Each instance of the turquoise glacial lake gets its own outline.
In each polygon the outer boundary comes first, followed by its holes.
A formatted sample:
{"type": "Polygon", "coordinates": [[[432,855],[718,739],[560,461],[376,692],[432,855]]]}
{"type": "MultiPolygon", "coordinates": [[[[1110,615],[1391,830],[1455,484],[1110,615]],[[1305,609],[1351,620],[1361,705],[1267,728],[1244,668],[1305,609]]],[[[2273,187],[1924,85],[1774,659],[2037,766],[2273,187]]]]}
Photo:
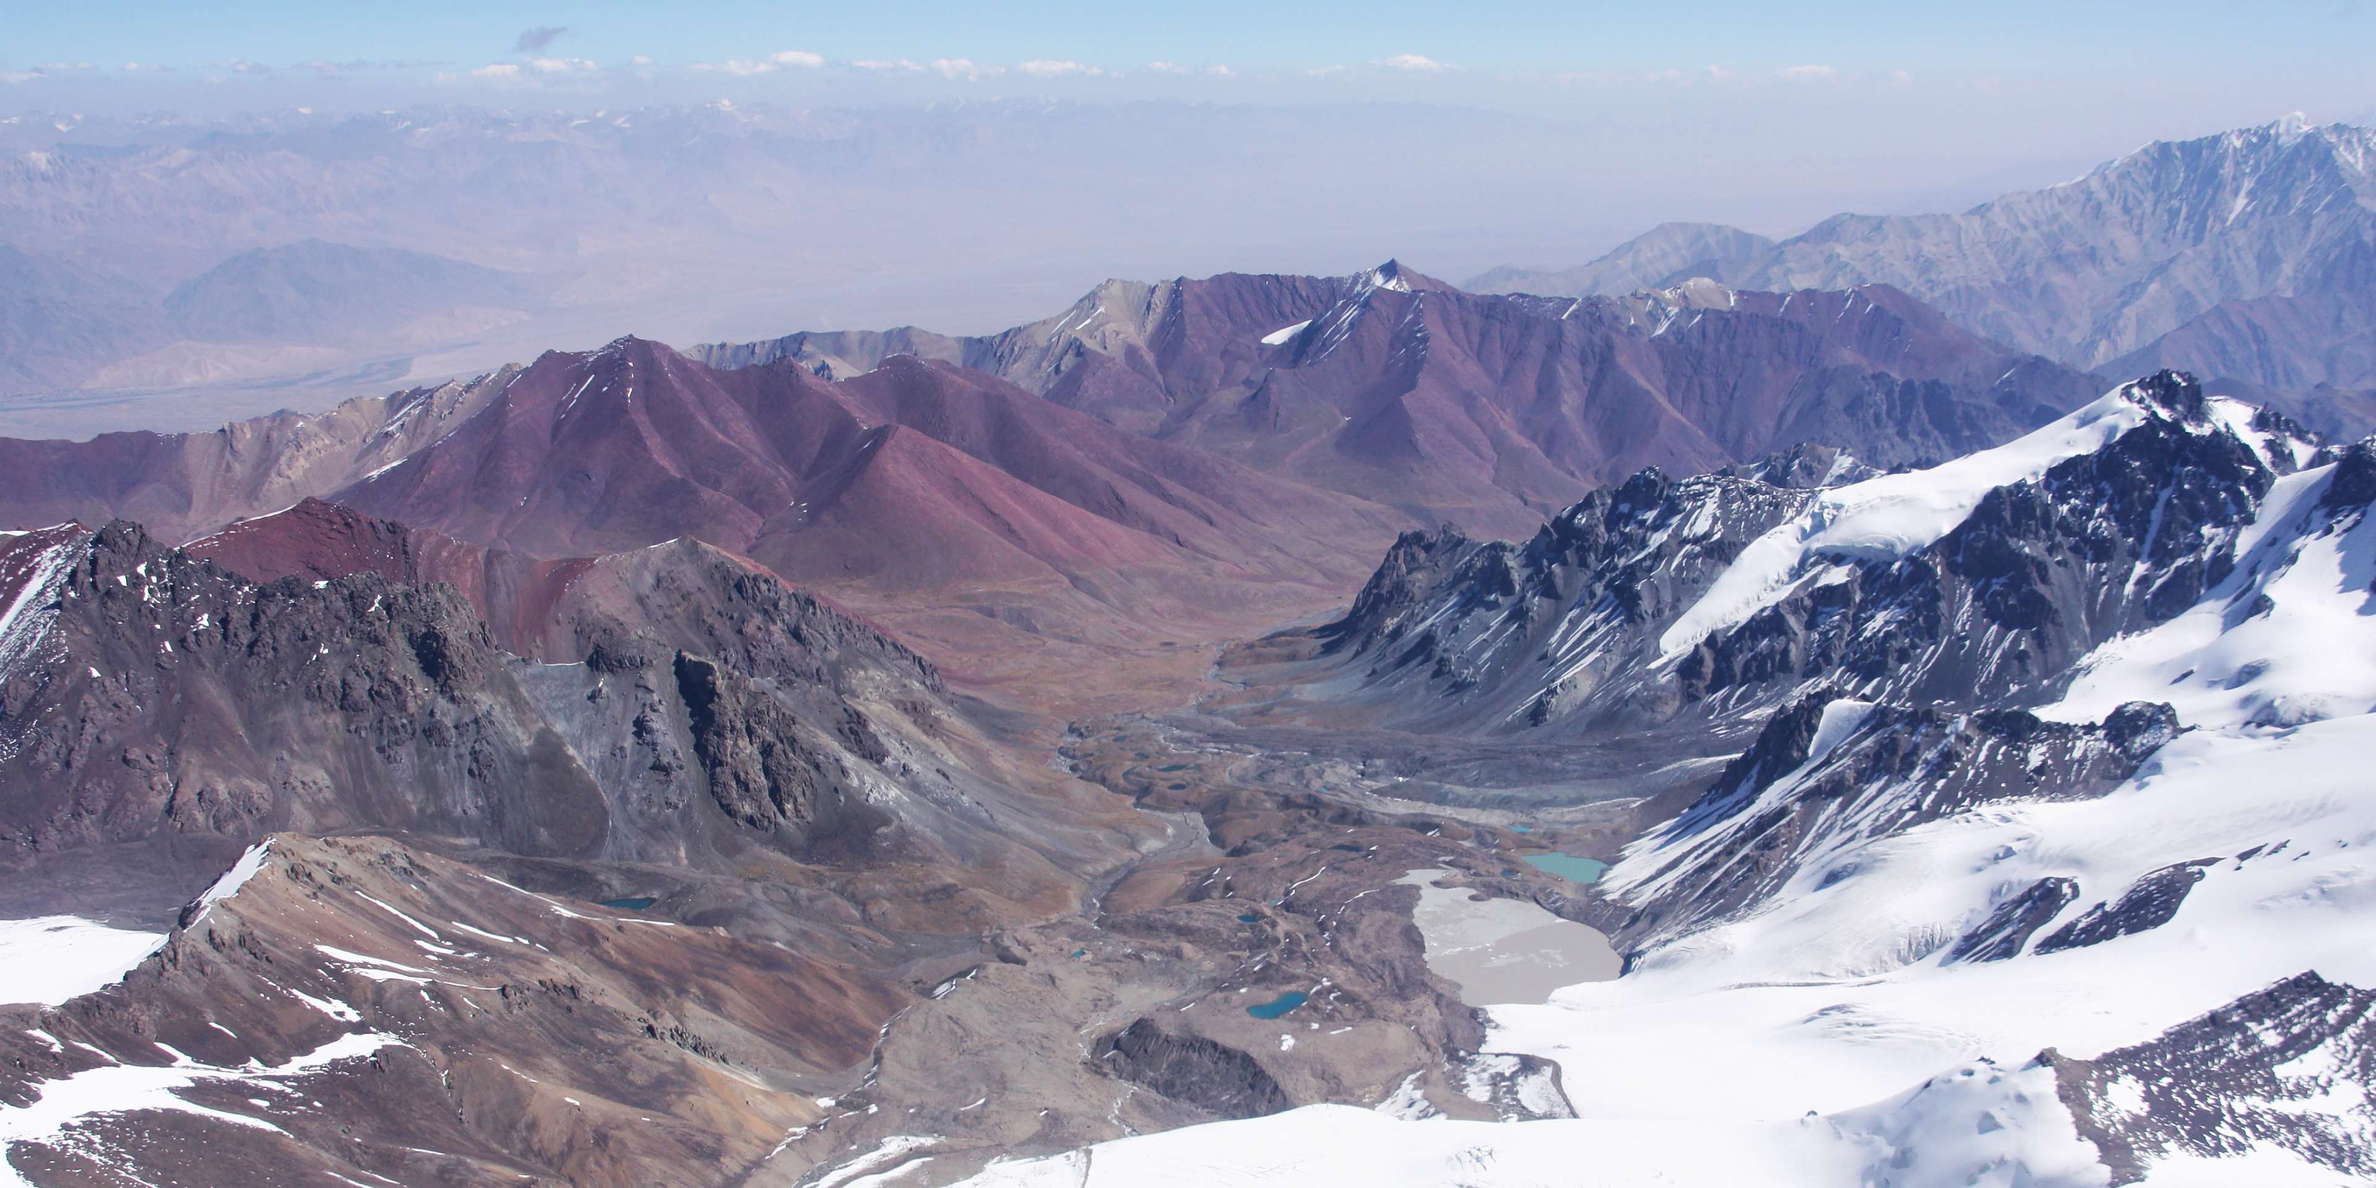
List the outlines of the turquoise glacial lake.
{"type": "Polygon", "coordinates": [[[1281,1017],[1302,1005],[1308,1000],[1308,995],[1301,991],[1292,991],[1281,995],[1269,1002],[1246,1008],[1249,1015],[1261,1019],[1276,1019],[1281,1017]]]}
{"type": "Polygon", "coordinates": [[[1592,885],[1607,871],[1609,864],[1603,860],[1561,853],[1544,853],[1523,856],[1525,861],[1536,868],[1583,885],[1592,885]]]}

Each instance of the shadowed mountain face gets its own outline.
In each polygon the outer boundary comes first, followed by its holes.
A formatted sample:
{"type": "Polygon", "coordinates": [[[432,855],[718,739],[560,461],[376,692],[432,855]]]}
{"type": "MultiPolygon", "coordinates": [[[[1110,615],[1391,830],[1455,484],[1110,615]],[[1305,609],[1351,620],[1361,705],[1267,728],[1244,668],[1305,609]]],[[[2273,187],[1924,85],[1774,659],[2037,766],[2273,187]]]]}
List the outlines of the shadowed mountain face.
{"type": "Polygon", "coordinates": [[[2369,352],[2371,296],[2376,290],[2376,131],[2344,125],[2310,126],[2297,119],[2192,140],[2151,144],[2059,187],[2008,195],[1955,215],[1888,216],[1838,215],[1793,238],[1773,241],[1724,228],[1677,224],[1657,228],[1586,265],[1557,273],[1500,268],[1471,282],[1487,292],[1621,293],[1701,275],[1748,289],[1896,285],[1982,335],[2073,364],[2121,375],[2167,366],[2295,394],[2290,407],[2307,413],[2301,393],[2325,384],[2356,392],[2376,385],[2369,352]]]}
{"type": "MultiPolygon", "coordinates": [[[[938,674],[905,647],[712,549],[688,542],[620,556],[524,567],[446,547],[418,575],[462,578],[540,660],[514,658],[455,586],[396,584],[319,526],[332,517],[311,508],[239,534],[282,536],[275,553],[300,573],[349,571],[257,585],[121,524],[93,533],[70,527],[11,538],[1,562],[10,578],[5,697],[9,754],[5,825],[16,864],[97,845],[155,847],[169,865],[218,868],[225,855],[271,831],[403,830],[520,855],[577,860],[719,863],[993,861],[979,846],[1006,847],[920,798],[887,810],[879,789],[926,768],[940,795],[972,801],[1003,799],[973,768],[995,769],[986,740],[942,690],[938,674]]],[[[999,897],[1052,896],[1064,878],[1008,853],[999,897]]],[[[1069,835],[1093,852],[1088,836],[1050,822],[1046,842],[1069,835]]],[[[343,526],[387,537],[402,530],[346,520],[343,526]]]]}
{"type": "Polygon", "coordinates": [[[388,326],[455,306],[514,306],[541,301],[525,278],[457,260],[394,248],[363,248],[312,239],[239,253],[174,287],[162,300],[163,311],[176,332],[187,338],[214,341],[264,340],[314,342],[385,333],[388,326]]]}
{"type": "Polygon", "coordinates": [[[2076,404],[2099,385],[2071,371],[1973,337],[1901,293],[1879,286],[1843,292],[1753,293],[1703,283],[1625,298],[1565,300],[1467,294],[1392,264],[1345,278],[1228,275],[1149,286],[1109,282],[1061,316],[984,339],[950,339],[913,332],[795,335],[769,342],[700,348],[695,355],[728,366],[783,359],[831,376],[871,367],[904,350],[986,369],[1115,424],[1400,509],[1421,520],[1451,519],[1485,532],[1515,532],[1594,487],[1650,464],[1693,473],[1812,439],[1836,444],[1883,466],[1944,457],[2003,440],[2076,404]]]}
{"type": "Polygon", "coordinates": [[[90,368],[90,360],[119,357],[137,350],[159,331],[162,320],[151,295],[132,283],[99,273],[66,256],[0,243],[0,392],[15,393],[80,378],[90,368]]]}

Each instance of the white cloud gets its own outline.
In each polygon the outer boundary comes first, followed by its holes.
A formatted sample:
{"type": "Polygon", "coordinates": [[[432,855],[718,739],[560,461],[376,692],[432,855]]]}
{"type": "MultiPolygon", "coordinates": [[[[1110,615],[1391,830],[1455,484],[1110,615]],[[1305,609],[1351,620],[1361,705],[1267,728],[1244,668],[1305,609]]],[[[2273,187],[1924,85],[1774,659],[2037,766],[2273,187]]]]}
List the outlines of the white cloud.
{"type": "Polygon", "coordinates": [[[644,67],[652,65],[654,60],[650,56],[639,54],[631,57],[630,64],[639,67],[644,67]]]}
{"type": "Polygon", "coordinates": [[[1200,74],[1219,77],[1229,76],[1233,71],[1226,65],[1209,65],[1201,67],[1196,67],[1174,62],[1161,60],[1147,63],[1144,69],[1150,73],[1166,75],[1181,76],[1200,74]]]}
{"type": "Polygon", "coordinates": [[[597,69],[596,64],[590,60],[575,58],[546,58],[532,59],[527,65],[536,72],[545,74],[590,72],[597,69]]]}
{"type": "Polygon", "coordinates": [[[120,69],[128,73],[145,73],[170,71],[171,67],[154,64],[146,64],[134,61],[124,63],[120,69]]]}
{"type": "Polygon", "coordinates": [[[1440,73],[1450,69],[1448,65],[1416,53],[1401,53],[1379,60],[1376,65],[1395,70],[1417,73],[1440,73]]]}
{"type": "Polygon", "coordinates": [[[1837,78],[1838,71],[1833,67],[1826,65],[1799,65],[1784,68],[1777,72],[1780,78],[1790,81],[1819,81],[1837,78]]]}
{"type": "Polygon", "coordinates": [[[1049,78],[1067,76],[1102,76],[1105,72],[1100,68],[1071,60],[1034,59],[1020,63],[1017,68],[1021,73],[1039,78],[1049,78]]]}
{"type": "Polygon", "coordinates": [[[979,65],[967,58],[939,58],[930,63],[930,68],[946,78],[974,80],[987,76],[1003,73],[1003,67],[979,65]]]}
{"type": "MultiPolygon", "coordinates": [[[[940,58],[924,63],[905,58],[888,60],[876,59],[854,60],[847,64],[853,68],[872,72],[904,74],[933,73],[948,79],[971,81],[1005,72],[1003,67],[981,65],[968,58],[940,58]]],[[[1098,73],[1093,69],[1080,67],[1083,72],[1098,73]]],[[[1054,73],[1067,73],[1072,71],[1055,71],[1054,73]]]]}
{"type": "Polygon", "coordinates": [[[494,63],[472,69],[468,72],[471,77],[491,79],[511,79],[519,77],[521,73],[521,67],[515,63],[494,63]]]}
{"type": "Polygon", "coordinates": [[[768,73],[785,68],[813,69],[824,66],[826,60],[823,55],[808,51],[784,49],[761,59],[732,59],[716,63],[695,63],[692,69],[742,76],[768,73]]]}

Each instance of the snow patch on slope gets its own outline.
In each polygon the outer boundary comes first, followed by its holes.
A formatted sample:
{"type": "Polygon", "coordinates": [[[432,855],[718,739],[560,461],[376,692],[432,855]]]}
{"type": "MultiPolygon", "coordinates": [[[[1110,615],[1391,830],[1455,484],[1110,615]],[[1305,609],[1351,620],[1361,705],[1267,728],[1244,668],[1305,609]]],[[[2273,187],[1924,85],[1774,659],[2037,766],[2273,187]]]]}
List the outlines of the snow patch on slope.
{"type": "Polygon", "coordinates": [[[269,856],[270,841],[266,841],[252,846],[242,854],[236,863],[203,892],[197,901],[199,911],[190,919],[193,924],[215,903],[232,897],[251,879],[262,870],[269,856]]]}
{"type": "Polygon", "coordinates": [[[175,1063],[164,1066],[109,1064],[83,1070],[59,1079],[34,1084],[40,1096],[27,1106],[0,1107],[0,1185],[28,1185],[4,1157],[9,1148],[20,1142],[54,1143],[69,1138],[71,1129],[100,1117],[146,1111],[168,1111],[196,1114],[234,1125],[286,1134],[280,1127],[261,1119],[199,1104],[176,1092],[205,1082],[249,1084],[285,1093],[287,1080],[324,1070],[337,1062],[368,1057],[389,1046],[404,1046],[402,1039],[368,1030],[347,1034],[275,1067],[252,1063],[240,1066],[211,1065],[179,1055],[175,1063]]]}
{"type": "Polygon", "coordinates": [[[0,1002],[56,1005],[114,984],[164,943],[167,934],[118,929],[75,916],[60,915],[16,920],[0,920],[0,1002]]]}
{"type": "Polygon", "coordinates": [[[1263,336],[1260,340],[1263,345],[1276,346],[1285,344],[1313,323],[1311,318],[1304,321],[1283,327],[1263,336]]]}
{"type": "Polygon", "coordinates": [[[1929,546],[1964,521],[1992,489],[2039,477],[2061,461],[2096,451],[2150,416],[2128,384],[2052,423],[2003,446],[1971,454],[1933,468],[1890,475],[1819,491],[1803,512],[1748,544],[1738,559],[1660,637],[1660,652],[1670,655],[1687,650],[1714,632],[1743,621],[1780,598],[1822,557],[1891,559],[1929,546]]]}
{"type": "Polygon", "coordinates": [[[57,617],[59,593],[88,540],[79,533],[42,551],[32,562],[14,597],[0,614],[0,674],[18,670],[32,660],[57,617]]]}

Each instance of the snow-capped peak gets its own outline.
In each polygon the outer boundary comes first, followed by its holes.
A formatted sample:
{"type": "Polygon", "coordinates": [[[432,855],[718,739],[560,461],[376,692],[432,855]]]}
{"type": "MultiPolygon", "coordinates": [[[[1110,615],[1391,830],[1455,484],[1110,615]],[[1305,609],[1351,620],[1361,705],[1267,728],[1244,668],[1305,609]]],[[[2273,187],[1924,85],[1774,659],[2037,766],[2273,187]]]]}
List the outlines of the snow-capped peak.
{"type": "Polygon", "coordinates": [[[1401,292],[1412,292],[1413,288],[1404,275],[1403,268],[1396,259],[1389,259],[1368,273],[1364,280],[1365,287],[1401,292]]]}

